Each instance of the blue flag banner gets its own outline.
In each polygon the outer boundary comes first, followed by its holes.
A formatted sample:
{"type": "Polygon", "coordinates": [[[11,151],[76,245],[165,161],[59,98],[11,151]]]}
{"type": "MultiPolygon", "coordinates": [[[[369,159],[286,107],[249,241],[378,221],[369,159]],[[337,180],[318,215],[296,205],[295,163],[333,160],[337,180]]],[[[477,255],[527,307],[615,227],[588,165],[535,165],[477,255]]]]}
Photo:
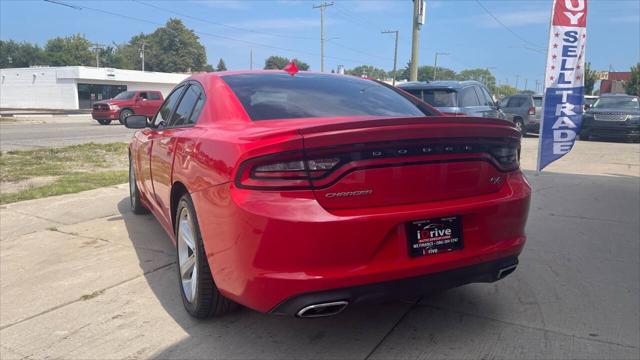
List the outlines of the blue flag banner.
{"type": "Polygon", "coordinates": [[[554,0],[549,37],[548,55],[545,73],[545,84],[542,120],[541,124],[537,168],[540,171],[569,152],[572,148],[581,128],[584,99],[584,72],[586,33],[587,0],[554,0]]]}

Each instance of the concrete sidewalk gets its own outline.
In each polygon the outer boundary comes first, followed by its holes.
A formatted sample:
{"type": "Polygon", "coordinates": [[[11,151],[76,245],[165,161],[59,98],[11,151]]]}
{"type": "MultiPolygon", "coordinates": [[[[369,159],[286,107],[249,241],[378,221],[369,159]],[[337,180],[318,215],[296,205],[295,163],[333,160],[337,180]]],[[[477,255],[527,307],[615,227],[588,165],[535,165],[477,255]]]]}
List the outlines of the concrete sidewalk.
{"type": "Polygon", "coordinates": [[[517,272],[496,284],[475,284],[418,299],[350,309],[337,317],[307,320],[264,315],[245,309],[219,319],[200,321],[191,318],[184,312],[179,295],[173,245],[152,216],[134,216],[129,210],[127,185],[7,205],[0,208],[0,359],[29,358],[231,358],[236,359],[259,358],[282,359],[295,358],[404,359],[463,358],[638,358],[640,354],[640,248],[639,243],[640,185],[638,177],[544,173],[539,176],[527,174],[535,190],[528,229],[529,240],[517,272]]]}

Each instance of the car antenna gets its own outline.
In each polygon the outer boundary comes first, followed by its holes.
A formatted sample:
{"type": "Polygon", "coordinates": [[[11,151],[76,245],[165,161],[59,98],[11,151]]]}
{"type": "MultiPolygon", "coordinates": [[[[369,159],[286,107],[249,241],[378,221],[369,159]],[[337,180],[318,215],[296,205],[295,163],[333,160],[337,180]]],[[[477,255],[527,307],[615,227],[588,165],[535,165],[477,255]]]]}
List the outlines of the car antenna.
{"type": "Polygon", "coordinates": [[[295,59],[293,59],[282,69],[291,75],[292,76],[293,76],[300,71],[299,70],[295,62],[295,59]]]}

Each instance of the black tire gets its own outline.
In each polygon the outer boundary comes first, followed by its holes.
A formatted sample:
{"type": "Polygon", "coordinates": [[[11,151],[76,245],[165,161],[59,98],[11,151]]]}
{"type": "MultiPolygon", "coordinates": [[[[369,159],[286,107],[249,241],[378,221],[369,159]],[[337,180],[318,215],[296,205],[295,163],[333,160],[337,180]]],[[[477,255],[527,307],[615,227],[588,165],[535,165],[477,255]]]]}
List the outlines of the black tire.
{"type": "Polygon", "coordinates": [[[99,119],[97,120],[99,124],[104,125],[110,125],[111,121],[110,119],[99,119]]]}
{"type": "Polygon", "coordinates": [[[124,120],[129,116],[133,115],[134,113],[132,110],[128,109],[123,109],[120,111],[119,118],[119,122],[124,125],[124,120]]]}
{"type": "Polygon", "coordinates": [[[178,243],[176,247],[176,260],[178,276],[178,284],[183,304],[187,312],[194,317],[201,318],[218,317],[229,313],[236,309],[238,305],[221,294],[216,286],[211,273],[204,248],[199,228],[197,216],[191,199],[188,193],[180,198],[176,211],[175,219],[175,232],[177,242],[179,236],[181,215],[184,209],[188,212],[194,232],[196,257],[195,264],[198,276],[195,282],[196,286],[195,291],[192,301],[188,300],[182,283],[181,264],[179,252],[180,250],[178,243]]]}
{"type": "Polygon", "coordinates": [[[132,159],[128,162],[130,163],[129,170],[129,183],[130,201],[131,209],[134,214],[145,214],[149,212],[144,206],[140,200],[140,193],[136,183],[135,172],[132,159]]]}
{"type": "Polygon", "coordinates": [[[519,118],[514,118],[513,122],[517,130],[521,133],[523,137],[527,134],[523,120],[519,118]]]}

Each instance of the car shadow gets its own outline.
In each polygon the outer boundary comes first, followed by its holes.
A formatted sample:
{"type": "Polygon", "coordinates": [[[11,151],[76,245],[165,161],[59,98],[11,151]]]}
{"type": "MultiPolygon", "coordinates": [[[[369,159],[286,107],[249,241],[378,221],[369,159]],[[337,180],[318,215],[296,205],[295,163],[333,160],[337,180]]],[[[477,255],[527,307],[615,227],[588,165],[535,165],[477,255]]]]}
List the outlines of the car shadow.
{"type": "MultiPolygon", "coordinates": [[[[140,266],[144,272],[146,282],[163,309],[187,335],[184,339],[155,350],[151,357],[160,359],[177,358],[240,358],[366,358],[399,323],[417,309],[430,307],[429,302],[448,303],[448,292],[438,292],[419,299],[411,299],[375,305],[365,305],[347,309],[339,315],[327,318],[305,319],[262,314],[243,307],[228,315],[218,318],[203,320],[193,318],[184,310],[179,290],[177,269],[175,263],[175,249],[169,238],[152,215],[136,215],[131,212],[128,198],[124,198],[117,205],[133,246],[139,259],[140,266]],[[149,249],[156,255],[149,259],[149,249]]],[[[474,336],[483,329],[475,327],[463,336],[474,336]]],[[[428,316],[422,318],[425,322],[425,329],[431,327],[428,316]]],[[[451,313],[451,321],[457,321],[459,315],[451,313]]],[[[492,307],[490,303],[482,305],[492,307]]]]}

